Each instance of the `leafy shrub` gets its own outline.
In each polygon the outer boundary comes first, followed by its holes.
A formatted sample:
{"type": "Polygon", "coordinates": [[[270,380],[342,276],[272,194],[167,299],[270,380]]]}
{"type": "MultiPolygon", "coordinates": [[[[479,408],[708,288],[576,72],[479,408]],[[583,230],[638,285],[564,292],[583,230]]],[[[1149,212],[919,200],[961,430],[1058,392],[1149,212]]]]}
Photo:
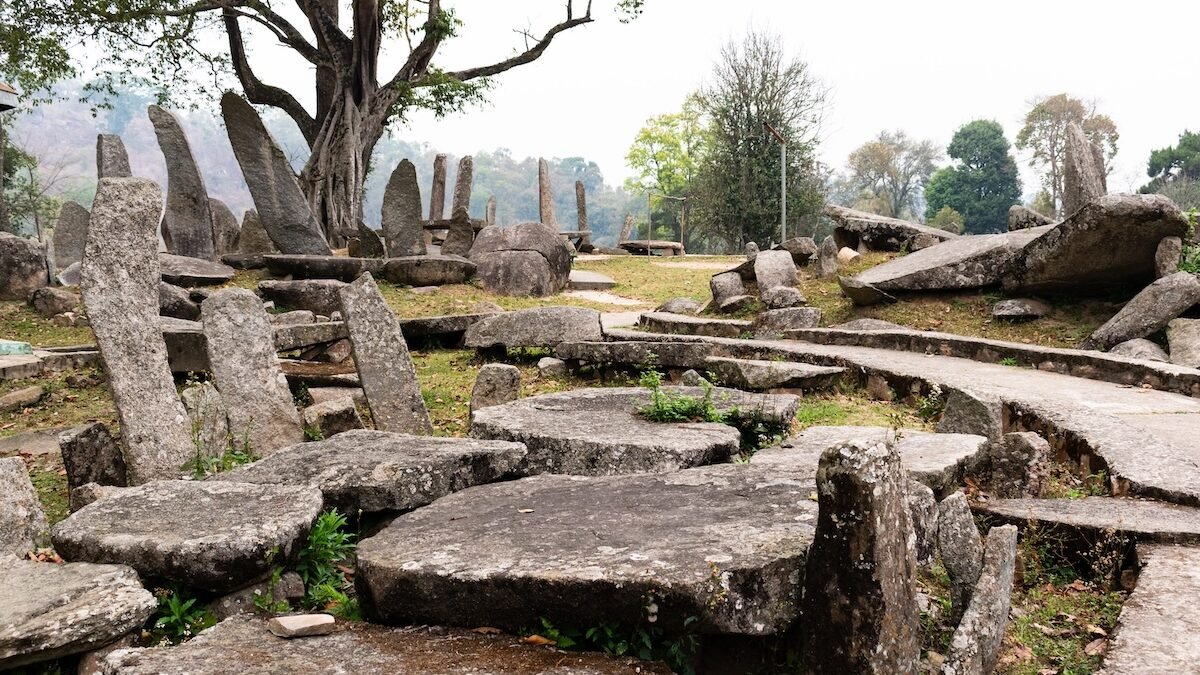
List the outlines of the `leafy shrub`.
{"type": "Polygon", "coordinates": [[[182,592],[176,589],[157,589],[156,596],[159,605],[151,618],[151,635],[156,638],[155,642],[177,644],[216,624],[216,617],[202,606],[197,606],[197,598],[184,596],[182,592]]]}

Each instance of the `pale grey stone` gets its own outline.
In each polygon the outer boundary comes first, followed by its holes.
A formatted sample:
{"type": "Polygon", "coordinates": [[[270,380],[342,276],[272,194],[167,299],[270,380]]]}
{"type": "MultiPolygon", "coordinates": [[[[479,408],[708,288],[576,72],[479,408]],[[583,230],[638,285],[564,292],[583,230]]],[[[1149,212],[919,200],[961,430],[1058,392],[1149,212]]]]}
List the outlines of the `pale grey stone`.
{"type": "Polygon", "coordinates": [[[754,242],[746,242],[744,249],[745,256],[747,260],[753,262],[758,254],[759,252],[759,246],[754,242]]]}
{"type": "Polygon", "coordinates": [[[837,275],[839,266],[837,256],[838,248],[837,244],[832,235],[828,235],[822,242],[818,250],[817,257],[818,264],[817,269],[818,278],[825,279],[831,278],[837,275]]]}
{"type": "Polygon", "coordinates": [[[0,458],[0,559],[9,554],[21,556],[46,544],[47,538],[48,522],[26,468],[25,462],[19,457],[0,458]]]}
{"type": "Polygon", "coordinates": [[[837,280],[841,291],[857,306],[869,306],[879,304],[884,304],[896,302],[896,297],[868,282],[864,281],[859,277],[852,277],[838,276],[837,280]]]}
{"type": "Polygon", "coordinates": [[[712,356],[705,360],[708,369],[725,385],[751,391],[768,391],[778,389],[811,391],[828,389],[838,381],[844,369],[836,367],[816,366],[804,363],[740,359],[712,356]]]}
{"type": "Polygon", "coordinates": [[[429,221],[437,221],[443,219],[446,197],[446,170],[447,154],[440,153],[435,156],[433,167],[433,175],[430,198],[429,221]]]}
{"type": "Polygon", "coordinates": [[[932,566],[937,560],[938,502],[932,489],[917,480],[910,479],[907,484],[907,498],[916,541],[916,563],[925,569],[932,566]]]}
{"type": "Polygon", "coordinates": [[[538,361],[537,366],[539,372],[539,376],[545,378],[556,378],[565,377],[568,373],[567,365],[565,361],[552,357],[543,357],[538,361]]]}
{"type": "MultiPolygon", "coordinates": [[[[393,257],[427,254],[421,221],[422,205],[415,167],[409,160],[403,159],[390,176],[384,193],[382,215],[382,225],[388,256],[393,257]]],[[[444,155],[439,155],[443,160],[444,169],[444,155]]],[[[444,190],[444,174],[442,178],[444,190]]]]}
{"type": "Polygon", "coordinates": [[[41,401],[47,392],[41,385],[32,385],[8,392],[0,396],[0,414],[10,413],[34,406],[41,401]]]}
{"type": "Polygon", "coordinates": [[[159,146],[165,159],[168,177],[166,203],[162,223],[162,235],[169,252],[179,255],[215,261],[213,234],[213,219],[204,182],[191,151],[190,145],[177,117],[172,113],[156,105],[150,105],[147,113],[154,127],[159,146]]]}
{"type": "Polygon", "coordinates": [[[28,303],[38,314],[45,318],[50,318],[60,314],[74,310],[80,303],[80,296],[75,293],[65,290],[52,287],[43,287],[33,291],[29,296],[28,303]]]}
{"type": "Polygon", "coordinates": [[[272,617],[268,622],[268,629],[273,635],[283,638],[295,638],[328,635],[333,632],[335,625],[335,620],[333,616],[328,614],[309,614],[305,615],[292,615],[272,617]]]}
{"type": "Polygon", "coordinates": [[[453,219],[460,210],[464,213],[469,213],[471,196],[473,184],[473,158],[468,155],[461,158],[458,163],[451,205],[451,214],[453,219]]]}
{"type": "Polygon", "coordinates": [[[198,304],[192,301],[187,290],[161,280],[158,287],[158,307],[159,315],[183,320],[192,321],[198,320],[200,316],[200,309],[198,304]]]}
{"type": "Polygon", "coordinates": [[[98,134],[96,148],[97,179],[110,178],[123,178],[132,176],[128,155],[120,136],[115,134],[98,134]]]}
{"type": "Polygon", "coordinates": [[[1050,228],[1036,228],[1009,233],[965,236],[894,259],[866,270],[854,277],[888,292],[966,289],[989,287],[998,285],[1015,264],[1024,247],[1037,238],[1047,233],[1050,228]]]}
{"type": "Polygon", "coordinates": [[[35,240],[16,236],[5,232],[0,232],[0,300],[14,300],[25,301],[34,290],[47,285],[49,277],[47,267],[45,247],[35,240]]]}
{"type": "Polygon", "coordinates": [[[1002,300],[993,305],[992,314],[994,318],[1010,321],[1026,321],[1044,317],[1053,310],[1048,303],[1039,300],[1018,298],[1002,300]]]}
{"type": "Polygon", "coordinates": [[[232,439],[229,423],[229,411],[222,396],[211,382],[199,382],[183,388],[180,397],[189,417],[189,433],[195,448],[195,461],[199,462],[206,459],[223,457],[231,448],[232,439]]]}
{"type": "Polygon", "coordinates": [[[467,329],[463,343],[467,348],[515,347],[552,347],[562,342],[599,340],[603,338],[599,312],[591,309],[560,306],[547,306],[497,314],[482,318],[467,329]]]}
{"type": "Polygon", "coordinates": [[[1114,355],[1137,359],[1161,362],[1169,362],[1170,358],[1166,351],[1156,343],[1144,338],[1136,338],[1119,343],[1111,348],[1108,353],[1114,355]]]}
{"type": "Polygon", "coordinates": [[[185,287],[222,285],[232,280],[236,273],[233,268],[224,264],[198,258],[164,253],[158,255],[160,263],[161,278],[168,283],[185,287]]]}
{"type": "Polygon", "coordinates": [[[811,307],[790,307],[792,308],[771,309],[763,312],[756,316],[751,327],[751,332],[757,337],[772,338],[776,339],[782,336],[786,331],[798,329],[807,329],[819,327],[823,316],[822,310],[811,307]]]}
{"type": "Polygon", "coordinates": [[[1156,280],[1147,286],[1135,296],[1114,316],[1094,331],[1081,347],[1087,349],[1108,349],[1120,343],[1137,338],[1144,338],[1158,332],[1174,319],[1200,301],[1200,280],[1188,272],[1177,272],[1156,280]]]}
{"type": "Polygon", "coordinates": [[[913,251],[923,247],[915,245],[916,239],[924,235],[927,240],[942,242],[958,238],[957,234],[916,223],[833,205],[827,203],[823,212],[837,224],[833,236],[836,241],[832,254],[845,247],[860,251],[913,251]]]}
{"type": "Polygon", "coordinates": [[[730,299],[746,295],[746,290],[741,277],[738,273],[732,271],[713,275],[710,280],[710,290],[712,294],[714,304],[720,306],[730,299]]]}
{"type": "Polygon", "coordinates": [[[796,288],[784,286],[776,286],[760,293],[760,298],[765,306],[772,310],[800,307],[806,304],[807,300],[803,294],[796,288]]]}
{"type": "Polygon", "coordinates": [[[1107,195],[1106,172],[1102,148],[1090,142],[1081,126],[1075,122],[1067,124],[1064,157],[1062,202],[1064,215],[1070,216],[1087,204],[1107,195]]]}
{"type": "Polygon", "coordinates": [[[509,227],[488,226],[479,231],[469,252],[469,257],[478,267],[477,273],[485,288],[493,292],[508,295],[553,295],[565,289],[569,283],[572,251],[552,227],[540,223],[522,223],[509,227]]]}
{"type": "Polygon", "coordinates": [[[690,297],[676,297],[669,300],[658,306],[655,310],[657,312],[664,312],[680,314],[697,314],[702,308],[702,303],[690,297]]]}
{"type": "Polygon", "coordinates": [[[327,439],[347,431],[364,428],[364,423],[356,408],[354,399],[348,395],[344,397],[313,404],[304,409],[303,414],[304,425],[308,431],[317,433],[321,439],[327,439]]]}
{"type": "Polygon", "coordinates": [[[472,391],[470,403],[470,410],[472,418],[476,410],[513,401],[519,397],[520,389],[520,370],[514,365],[493,363],[484,365],[478,372],[472,391]]]}
{"type": "Polygon", "coordinates": [[[955,492],[941,501],[938,508],[939,512],[938,545],[940,556],[951,581],[951,599],[952,605],[950,623],[956,624],[970,602],[973,590],[982,570],[983,560],[983,544],[965,496],[962,492],[955,492]]]}
{"type": "Polygon", "coordinates": [[[1182,239],[1178,237],[1165,237],[1160,242],[1155,255],[1155,262],[1156,276],[1160,278],[1170,275],[1178,271],[1179,266],[1182,255],[1182,239]]]}
{"type": "Polygon", "coordinates": [[[90,215],[87,209],[73,201],[65,201],[61,208],[53,230],[53,237],[55,264],[58,269],[62,270],[81,260],[85,243],[88,223],[90,215]]]}
{"type": "Polygon", "coordinates": [[[1171,363],[1194,368],[1200,368],[1200,320],[1177,318],[1167,323],[1167,337],[1171,363]]]}
{"type": "Polygon", "coordinates": [[[58,441],[65,469],[72,511],[77,510],[81,505],[75,503],[75,489],[90,483],[98,485],[124,487],[127,483],[127,472],[124,459],[119,445],[105,425],[100,422],[93,422],[86,425],[66,430],[59,435],[58,441]]]}
{"type": "Polygon", "coordinates": [[[943,670],[944,675],[987,675],[993,672],[998,661],[1009,618],[1017,544],[1017,528],[1011,524],[993,528],[989,531],[983,555],[981,574],[971,596],[971,600],[952,637],[943,670]]]}
{"type": "Polygon", "coordinates": [[[538,163],[539,209],[539,222],[553,228],[557,228],[557,223],[548,163],[544,158],[539,158],[538,163]]]}

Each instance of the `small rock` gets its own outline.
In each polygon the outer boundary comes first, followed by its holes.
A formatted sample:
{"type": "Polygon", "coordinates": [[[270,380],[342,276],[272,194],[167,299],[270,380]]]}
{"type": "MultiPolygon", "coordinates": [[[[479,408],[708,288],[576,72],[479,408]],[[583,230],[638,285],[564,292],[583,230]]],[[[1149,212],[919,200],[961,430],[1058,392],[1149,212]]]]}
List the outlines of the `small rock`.
{"type": "Polygon", "coordinates": [[[693,315],[699,312],[702,307],[701,303],[689,297],[676,297],[665,302],[655,309],[656,312],[664,312],[693,315]]]}
{"type": "Polygon", "coordinates": [[[745,246],[745,253],[747,260],[754,261],[759,252],[759,246],[754,242],[747,242],[745,246]]]}
{"type": "Polygon", "coordinates": [[[856,251],[847,247],[842,247],[837,254],[837,258],[839,265],[847,265],[855,261],[862,256],[856,251]]]}
{"type": "Polygon", "coordinates": [[[761,292],[761,298],[764,304],[770,309],[781,309],[797,307],[804,305],[808,302],[804,296],[800,291],[793,287],[781,286],[777,286],[761,292]]]}
{"type": "Polygon", "coordinates": [[[1169,362],[1170,358],[1166,351],[1156,343],[1144,338],[1137,338],[1117,344],[1109,350],[1109,354],[1138,359],[1160,362],[1169,362]]]}
{"type": "Polygon", "coordinates": [[[1028,299],[1007,299],[996,303],[993,307],[992,314],[994,318],[1011,321],[1024,321],[1040,318],[1050,313],[1051,307],[1046,303],[1038,300],[1028,299]]]}
{"type": "Polygon", "coordinates": [[[80,298],[77,294],[61,289],[50,287],[42,287],[33,291],[29,298],[29,305],[40,315],[45,318],[50,318],[56,315],[71,311],[80,304],[80,298]]]}
{"type": "Polygon", "coordinates": [[[734,313],[750,307],[754,303],[755,299],[752,295],[737,295],[725,299],[718,304],[719,311],[723,313],[734,313]]]}
{"type": "Polygon", "coordinates": [[[273,315],[269,318],[272,325],[290,325],[311,324],[316,322],[316,316],[312,310],[295,310],[273,315]]]}
{"type": "Polygon", "coordinates": [[[818,251],[818,278],[825,279],[831,278],[837,275],[839,266],[838,259],[838,247],[832,235],[830,235],[822,242],[818,251]]]}
{"type": "Polygon", "coordinates": [[[8,413],[17,411],[27,407],[31,407],[39,403],[46,393],[45,388],[35,385],[15,390],[0,396],[0,414],[8,413]]]}
{"type": "Polygon", "coordinates": [[[894,399],[895,395],[887,380],[880,375],[872,374],[867,377],[866,391],[868,398],[878,401],[890,402],[894,399]]]}
{"type": "Polygon", "coordinates": [[[471,397],[470,408],[472,415],[478,409],[510,402],[518,399],[520,387],[520,371],[516,366],[505,364],[487,364],[481,368],[476,378],[471,397]]]}
{"type": "Polygon", "coordinates": [[[688,369],[680,376],[680,383],[685,386],[703,386],[706,384],[712,385],[702,376],[695,369],[688,369]]]}
{"type": "Polygon", "coordinates": [[[411,289],[411,293],[418,295],[427,295],[436,293],[440,290],[438,286],[421,286],[419,287],[415,287],[411,289]]]}
{"type": "Polygon", "coordinates": [[[1156,277],[1161,278],[1177,272],[1182,256],[1182,239],[1178,237],[1165,237],[1160,242],[1156,250],[1155,259],[1156,277]]]}
{"type": "Polygon", "coordinates": [[[326,614],[310,614],[275,617],[269,620],[268,625],[269,630],[276,636],[284,638],[293,638],[326,635],[333,633],[335,622],[334,616],[326,614]]]}
{"type": "Polygon", "coordinates": [[[356,408],[353,398],[346,396],[341,398],[315,404],[304,409],[303,418],[305,429],[320,434],[320,438],[325,439],[330,438],[340,433],[354,429],[361,429],[365,426],[356,408]]]}
{"type": "Polygon", "coordinates": [[[344,338],[334,342],[324,349],[318,360],[333,363],[341,363],[345,362],[353,356],[353,346],[350,340],[344,338]]]}
{"type": "Polygon", "coordinates": [[[539,360],[537,365],[539,372],[539,376],[545,378],[557,378],[566,376],[568,372],[566,361],[551,357],[544,357],[539,360]]]}

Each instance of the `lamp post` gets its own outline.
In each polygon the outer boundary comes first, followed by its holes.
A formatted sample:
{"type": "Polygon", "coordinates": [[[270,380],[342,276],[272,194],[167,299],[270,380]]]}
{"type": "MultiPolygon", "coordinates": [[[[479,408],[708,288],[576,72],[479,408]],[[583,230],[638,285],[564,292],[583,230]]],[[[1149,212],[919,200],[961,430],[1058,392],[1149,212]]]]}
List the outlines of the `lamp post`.
{"type": "Polygon", "coordinates": [[[786,142],[782,135],[767,122],[763,121],[763,127],[780,142],[781,154],[781,189],[780,193],[781,203],[781,218],[780,243],[786,240],[786,216],[787,166],[786,159],[787,155],[786,146],[786,142]]]}

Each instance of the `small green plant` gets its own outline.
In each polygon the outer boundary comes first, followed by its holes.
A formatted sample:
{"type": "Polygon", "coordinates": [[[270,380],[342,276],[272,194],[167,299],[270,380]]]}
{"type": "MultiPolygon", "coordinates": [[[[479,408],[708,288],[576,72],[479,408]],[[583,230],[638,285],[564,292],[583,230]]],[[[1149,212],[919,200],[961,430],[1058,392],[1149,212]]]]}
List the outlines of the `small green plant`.
{"type": "Polygon", "coordinates": [[[659,627],[652,625],[625,626],[607,622],[584,629],[566,626],[557,626],[543,616],[537,629],[521,631],[525,635],[536,634],[553,641],[559,649],[582,651],[598,651],[618,656],[631,656],[644,660],[656,660],[665,662],[676,673],[691,674],[695,672],[692,661],[699,647],[700,639],[690,628],[699,618],[692,615],[684,620],[685,633],[670,638],[659,627]]]}
{"type": "Polygon", "coordinates": [[[944,394],[939,384],[933,383],[928,392],[917,399],[916,409],[919,417],[928,422],[940,418],[944,411],[946,403],[944,394]]]}
{"type": "Polygon", "coordinates": [[[999,365],[1007,366],[1011,367],[1015,367],[1019,365],[1017,359],[1014,357],[1005,357],[998,361],[999,365]]]}
{"type": "Polygon", "coordinates": [[[305,437],[309,441],[319,441],[326,440],[323,433],[319,426],[313,425],[305,425],[304,430],[305,437]]]}
{"type": "Polygon", "coordinates": [[[713,385],[703,381],[704,396],[698,398],[693,396],[671,393],[662,389],[663,375],[656,370],[648,370],[643,372],[639,380],[639,385],[651,391],[651,402],[639,409],[638,413],[650,421],[659,422],[692,422],[697,421],[723,423],[727,421],[727,416],[716,409],[712,399],[713,385]]]}
{"type": "Polygon", "coordinates": [[[151,634],[157,638],[156,642],[163,643],[177,644],[216,624],[216,617],[202,606],[197,606],[197,598],[184,596],[178,589],[158,589],[156,596],[159,605],[151,618],[151,634]]]}
{"type": "Polygon", "coordinates": [[[321,514],[316,521],[305,545],[300,551],[295,569],[305,583],[304,605],[311,608],[324,608],[334,613],[340,611],[357,614],[357,607],[350,608],[351,600],[344,591],[349,585],[345,575],[337,564],[352,555],[356,546],[355,536],[346,531],[347,520],[344,515],[332,510],[321,514]]]}

